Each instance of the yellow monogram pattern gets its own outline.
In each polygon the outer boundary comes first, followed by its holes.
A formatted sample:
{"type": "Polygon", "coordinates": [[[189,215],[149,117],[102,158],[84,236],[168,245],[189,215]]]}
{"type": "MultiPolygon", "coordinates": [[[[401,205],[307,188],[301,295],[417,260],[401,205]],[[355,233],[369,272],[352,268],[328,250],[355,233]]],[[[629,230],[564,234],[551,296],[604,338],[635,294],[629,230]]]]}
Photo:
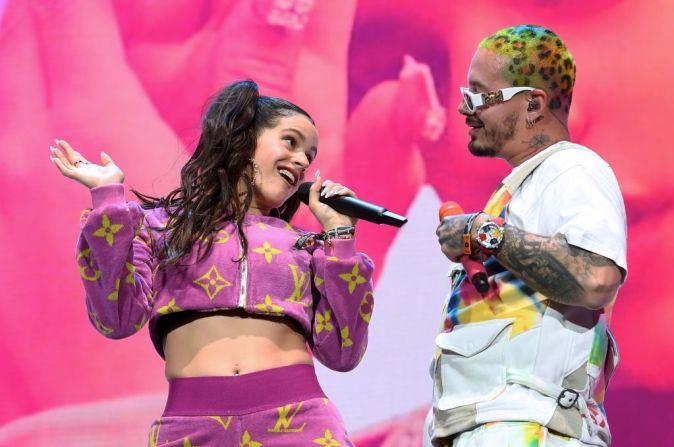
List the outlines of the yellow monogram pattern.
{"type": "Polygon", "coordinates": [[[195,283],[202,287],[211,301],[212,301],[219,291],[224,288],[232,285],[229,281],[225,280],[218,271],[214,264],[205,274],[193,281],[195,283]]]}
{"type": "Polygon", "coordinates": [[[134,327],[136,331],[139,331],[147,321],[147,317],[144,315],[143,315],[138,323],[134,324],[134,327]]]}
{"type": "Polygon", "coordinates": [[[102,223],[101,227],[92,234],[97,237],[104,237],[109,245],[112,246],[114,242],[114,235],[118,232],[123,228],[123,224],[111,224],[110,220],[106,214],[102,214],[102,223]]]}
{"type": "Polygon", "coordinates": [[[152,426],[150,430],[149,437],[149,447],[158,447],[159,438],[159,434],[161,423],[162,422],[158,419],[152,426]]]}
{"type": "Polygon", "coordinates": [[[128,284],[134,284],[135,282],[134,275],[135,271],[135,267],[132,263],[126,262],[125,265],[128,273],[126,277],[125,278],[125,283],[128,284]]]}
{"type": "Polygon", "coordinates": [[[157,309],[157,312],[163,315],[174,312],[178,312],[183,311],[183,309],[176,305],[176,300],[175,298],[171,298],[168,304],[157,309]]]}
{"type": "Polygon", "coordinates": [[[91,256],[91,248],[87,248],[78,253],[76,260],[79,267],[79,271],[81,276],[84,280],[91,281],[96,281],[100,278],[101,274],[100,270],[94,268],[91,256]],[[83,258],[85,262],[83,266],[80,262],[83,258]],[[93,272],[88,274],[88,271],[93,272]]]}
{"type": "Polygon", "coordinates": [[[213,241],[214,244],[223,244],[229,241],[229,240],[231,236],[225,229],[222,229],[217,232],[215,237],[213,241]]]}
{"type": "Polygon", "coordinates": [[[372,315],[374,304],[374,299],[372,291],[367,291],[364,295],[359,307],[359,314],[362,319],[367,323],[369,323],[372,315]]]}
{"type": "Polygon", "coordinates": [[[326,429],[323,437],[321,438],[317,438],[313,440],[313,443],[324,446],[329,447],[337,447],[341,445],[336,439],[334,439],[332,434],[330,430],[326,429]]]}
{"type": "Polygon", "coordinates": [[[101,321],[100,321],[96,312],[89,312],[89,315],[95,326],[98,331],[102,334],[107,336],[113,332],[113,329],[110,328],[103,325],[101,321]]]}
{"type": "Polygon", "coordinates": [[[320,312],[316,312],[315,320],[316,322],[316,334],[320,334],[324,330],[328,332],[332,331],[334,328],[331,321],[331,310],[327,309],[322,315],[320,312]]]}
{"type": "Polygon", "coordinates": [[[219,423],[224,429],[225,430],[227,430],[233,418],[233,416],[229,416],[224,422],[221,417],[217,416],[212,416],[209,418],[213,419],[219,423]]]}
{"type": "Polygon", "coordinates": [[[118,276],[116,279],[115,288],[106,298],[110,301],[117,301],[118,299],[120,282],[120,278],[118,276]]]}
{"type": "Polygon", "coordinates": [[[338,275],[340,278],[348,283],[348,289],[350,294],[353,293],[357,285],[367,282],[365,278],[359,274],[359,263],[355,263],[350,273],[345,273],[338,275]]]}
{"type": "Polygon", "coordinates": [[[264,303],[256,304],[255,307],[258,310],[265,313],[278,314],[283,313],[284,309],[283,307],[272,303],[271,297],[268,293],[264,299],[264,303]]]}
{"type": "Polygon", "coordinates": [[[286,300],[295,303],[299,303],[305,306],[308,306],[312,303],[307,303],[302,300],[302,298],[308,290],[309,285],[309,281],[306,281],[307,272],[303,272],[300,274],[298,274],[298,266],[293,264],[287,264],[291,270],[293,278],[294,288],[292,293],[290,297],[286,298],[286,300]]]}
{"type": "Polygon", "coordinates": [[[247,430],[246,430],[243,435],[240,443],[240,447],[261,447],[262,443],[252,440],[251,436],[247,430]]]}
{"type": "Polygon", "coordinates": [[[303,401],[295,405],[294,411],[292,411],[295,404],[290,404],[283,406],[277,408],[279,416],[274,427],[269,429],[268,432],[280,433],[301,432],[307,424],[306,422],[302,423],[301,426],[294,428],[290,428],[294,417],[295,417],[303,405],[303,401]]]}
{"type": "Polygon", "coordinates": [[[353,341],[350,337],[350,333],[349,328],[350,327],[346,326],[340,331],[342,341],[341,346],[343,348],[350,347],[353,345],[353,341]]]}
{"type": "Polygon", "coordinates": [[[268,241],[265,241],[262,247],[260,247],[253,249],[253,252],[264,255],[267,264],[272,264],[273,256],[282,253],[282,251],[276,248],[272,247],[268,241]]]}

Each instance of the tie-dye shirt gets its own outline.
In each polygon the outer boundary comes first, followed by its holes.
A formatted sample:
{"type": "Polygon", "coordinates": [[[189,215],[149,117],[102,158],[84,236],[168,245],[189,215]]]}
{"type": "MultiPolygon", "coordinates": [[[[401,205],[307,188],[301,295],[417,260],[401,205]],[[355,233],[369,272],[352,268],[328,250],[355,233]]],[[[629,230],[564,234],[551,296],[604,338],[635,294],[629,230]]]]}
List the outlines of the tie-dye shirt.
{"type": "Polygon", "coordinates": [[[355,252],[354,239],[339,239],[298,249],[292,247],[302,232],[279,218],[247,214],[243,224],[249,247],[247,256],[240,261],[241,246],[234,222],[225,224],[214,237],[213,250],[198,262],[196,250],[177,264],[160,269],[155,255],[162,233],[155,229],[166,225],[167,217],[163,209],[144,210],[138,203],[125,201],[123,185],[107,185],[92,189],[93,209],[83,211],[80,237],[77,248],[77,261],[85,289],[89,318],[99,332],[108,338],[122,338],[137,332],[149,321],[150,335],[156,349],[163,357],[162,336],[157,323],[165,315],[189,310],[203,312],[241,308],[248,313],[292,318],[301,325],[315,357],[329,368],[343,371],[353,369],[361,359],[367,344],[367,331],[373,307],[372,280],[373,264],[365,254],[355,252]]]}

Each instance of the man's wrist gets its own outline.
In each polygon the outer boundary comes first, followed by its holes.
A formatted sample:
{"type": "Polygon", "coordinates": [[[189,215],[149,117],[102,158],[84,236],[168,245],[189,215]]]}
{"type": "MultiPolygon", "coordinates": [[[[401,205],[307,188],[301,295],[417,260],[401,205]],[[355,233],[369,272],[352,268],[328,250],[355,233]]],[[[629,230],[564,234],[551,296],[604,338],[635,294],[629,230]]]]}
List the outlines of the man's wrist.
{"type": "Polygon", "coordinates": [[[472,214],[467,218],[464,227],[462,239],[463,249],[463,255],[470,256],[477,253],[477,248],[473,243],[475,236],[474,230],[475,228],[475,223],[479,216],[484,213],[480,211],[472,214]]]}

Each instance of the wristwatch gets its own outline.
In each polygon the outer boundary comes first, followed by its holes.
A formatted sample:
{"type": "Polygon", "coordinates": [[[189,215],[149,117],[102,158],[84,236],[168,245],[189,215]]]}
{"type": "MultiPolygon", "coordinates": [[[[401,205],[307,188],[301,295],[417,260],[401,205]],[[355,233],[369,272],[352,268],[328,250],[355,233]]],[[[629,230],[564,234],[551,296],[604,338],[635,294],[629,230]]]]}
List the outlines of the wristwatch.
{"type": "Polygon", "coordinates": [[[491,218],[478,227],[477,232],[477,241],[482,252],[488,255],[490,255],[499,248],[503,240],[505,220],[499,217],[491,218]]]}

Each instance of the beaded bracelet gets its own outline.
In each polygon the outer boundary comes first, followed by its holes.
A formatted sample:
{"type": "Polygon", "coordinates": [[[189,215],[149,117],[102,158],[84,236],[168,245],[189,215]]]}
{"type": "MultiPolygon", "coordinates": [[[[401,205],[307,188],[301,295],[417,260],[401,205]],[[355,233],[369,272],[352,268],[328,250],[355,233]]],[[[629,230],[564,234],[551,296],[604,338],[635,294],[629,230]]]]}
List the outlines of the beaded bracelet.
{"type": "Polygon", "coordinates": [[[344,226],[342,227],[337,227],[324,232],[325,237],[324,240],[335,239],[350,239],[354,237],[355,233],[355,226],[344,226]]]}
{"type": "Polygon", "coordinates": [[[333,239],[352,239],[355,234],[355,226],[347,226],[345,227],[337,227],[320,233],[312,232],[307,232],[300,236],[294,245],[294,249],[301,249],[310,241],[321,240],[329,243],[333,239]]]}

